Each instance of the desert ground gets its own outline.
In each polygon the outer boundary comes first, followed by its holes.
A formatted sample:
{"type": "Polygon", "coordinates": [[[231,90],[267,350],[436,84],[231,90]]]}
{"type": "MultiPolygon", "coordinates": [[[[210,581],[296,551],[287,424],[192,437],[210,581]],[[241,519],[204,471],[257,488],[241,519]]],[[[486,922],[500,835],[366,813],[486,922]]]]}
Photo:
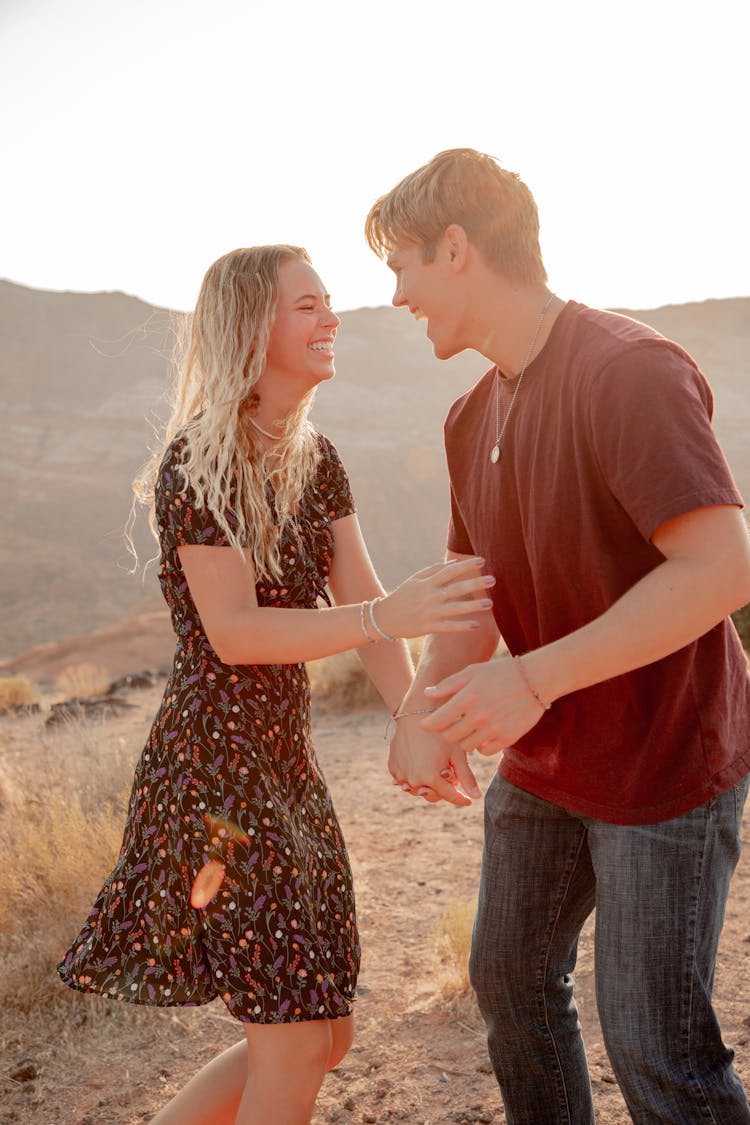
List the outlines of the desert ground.
{"type": "MultiPolygon", "coordinates": [[[[159,680],[150,688],[119,693],[126,710],[109,718],[75,718],[48,727],[50,695],[43,696],[40,714],[0,718],[0,854],[6,891],[0,906],[0,952],[4,966],[0,1042],[0,1122],[17,1125],[131,1125],[148,1120],[207,1058],[242,1035],[219,1001],[200,1009],[143,1010],[70,992],[58,983],[53,964],[77,929],[116,854],[128,781],[161,693],[159,680]]],[[[385,771],[385,712],[376,704],[342,700],[324,682],[323,701],[316,703],[316,745],[344,828],[356,881],[363,953],[355,1046],[340,1066],[325,1079],[314,1124],[409,1121],[419,1125],[465,1122],[501,1122],[505,1119],[487,1057],[481,1023],[466,985],[465,956],[481,851],[481,801],[466,810],[423,804],[394,790],[385,771]]],[[[734,881],[721,948],[716,994],[725,1040],[736,1049],[738,1071],[750,1083],[750,860],[746,851],[734,881]]],[[[601,1125],[622,1125],[629,1120],[603,1049],[593,992],[592,921],[588,922],[581,945],[575,985],[601,1125]]],[[[476,763],[483,788],[489,783],[496,763],[482,758],[476,763]]]]}

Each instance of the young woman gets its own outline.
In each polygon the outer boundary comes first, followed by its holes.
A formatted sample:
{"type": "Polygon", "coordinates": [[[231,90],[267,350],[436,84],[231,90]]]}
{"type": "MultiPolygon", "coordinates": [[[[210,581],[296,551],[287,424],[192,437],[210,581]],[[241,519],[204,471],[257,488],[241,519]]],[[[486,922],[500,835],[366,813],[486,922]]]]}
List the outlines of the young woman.
{"type": "Polygon", "coordinates": [[[304,250],[286,245],[232,251],[210,267],[200,291],[163,456],[135,487],[151,500],[160,543],[160,579],[178,640],[173,668],[146,747],[137,767],[121,853],[81,932],[58,969],[69,986],[122,1000],[159,1005],[197,1005],[219,996],[244,1027],[247,1038],[212,1061],[156,1118],[157,1125],[302,1125],[309,1121],[324,1073],[344,1057],[352,1038],[352,1009],[359,955],[351,877],[344,841],[310,740],[308,679],[303,661],[356,648],[390,710],[396,710],[412,679],[405,637],[471,628],[490,606],[479,560],[428,567],[385,597],[362,541],[344,469],[332,444],[308,424],[307,415],[316,386],[334,376],[334,343],[339,320],[304,250]]]}

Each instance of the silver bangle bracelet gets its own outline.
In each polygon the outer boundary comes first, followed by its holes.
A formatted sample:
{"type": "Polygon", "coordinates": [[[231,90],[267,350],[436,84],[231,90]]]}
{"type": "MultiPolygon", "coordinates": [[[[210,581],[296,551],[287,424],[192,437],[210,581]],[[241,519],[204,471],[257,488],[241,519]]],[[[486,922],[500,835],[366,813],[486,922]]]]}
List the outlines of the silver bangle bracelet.
{"type": "Polygon", "coordinates": [[[370,623],[377,634],[384,640],[390,642],[394,641],[396,638],[390,635],[379,626],[374,615],[374,609],[375,605],[383,600],[382,597],[377,597],[368,603],[368,608],[370,623]]]}
{"type": "Polygon", "coordinates": [[[367,603],[363,601],[360,605],[360,626],[365,639],[368,644],[374,644],[375,640],[370,635],[367,629],[365,617],[365,611],[367,603]]]}

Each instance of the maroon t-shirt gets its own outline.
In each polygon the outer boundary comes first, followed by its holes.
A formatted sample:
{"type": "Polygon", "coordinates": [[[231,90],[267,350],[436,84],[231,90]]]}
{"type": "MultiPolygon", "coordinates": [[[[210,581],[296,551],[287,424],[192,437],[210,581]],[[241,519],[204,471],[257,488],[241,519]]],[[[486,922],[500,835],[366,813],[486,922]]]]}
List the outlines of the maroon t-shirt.
{"type": "MultiPolygon", "coordinates": [[[[495,437],[497,369],[493,367],[450,410],[444,430],[453,508],[447,546],[454,552],[481,555],[498,582],[492,593],[497,624],[511,653],[523,653],[560,638],[597,617],[664,558],[649,540],[659,525],[690,510],[743,502],[711,428],[712,396],[705,378],[683,348],[636,321],[569,302],[559,315],[541,353],[528,368],[505,433],[501,464],[489,463],[495,437]]],[[[750,687],[746,659],[733,625],[728,618],[697,641],[655,663],[558,699],[532,730],[501,756],[500,771],[511,783],[574,812],[621,824],[651,823],[682,814],[732,786],[750,770],[750,687]]],[[[514,381],[500,379],[503,418],[514,392],[514,381]]]]}

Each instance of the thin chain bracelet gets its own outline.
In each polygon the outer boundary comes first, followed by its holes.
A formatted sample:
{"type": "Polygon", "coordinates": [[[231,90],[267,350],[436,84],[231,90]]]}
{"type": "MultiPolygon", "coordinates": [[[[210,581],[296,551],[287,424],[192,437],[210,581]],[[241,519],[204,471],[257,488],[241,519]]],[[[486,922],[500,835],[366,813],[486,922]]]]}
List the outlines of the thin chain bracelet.
{"type": "Polygon", "coordinates": [[[520,655],[515,655],[514,660],[516,663],[523,681],[526,687],[536,701],[545,711],[550,710],[551,704],[545,702],[529,680],[525,667],[522,662],[520,655]]]}
{"type": "Polygon", "coordinates": [[[413,711],[402,712],[397,709],[390,716],[386,725],[384,736],[384,741],[388,741],[395,729],[397,720],[404,717],[411,717],[426,714],[434,713],[435,708],[429,708],[417,709],[413,711]]]}
{"type": "Polygon", "coordinates": [[[374,615],[374,609],[375,605],[382,601],[382,597],[377,597],[368,603],[369,620],[373,628],[380,637],[384,640],[390,642],[394,641],[396,638],[384,631],[378,624],[374,615]]]}

